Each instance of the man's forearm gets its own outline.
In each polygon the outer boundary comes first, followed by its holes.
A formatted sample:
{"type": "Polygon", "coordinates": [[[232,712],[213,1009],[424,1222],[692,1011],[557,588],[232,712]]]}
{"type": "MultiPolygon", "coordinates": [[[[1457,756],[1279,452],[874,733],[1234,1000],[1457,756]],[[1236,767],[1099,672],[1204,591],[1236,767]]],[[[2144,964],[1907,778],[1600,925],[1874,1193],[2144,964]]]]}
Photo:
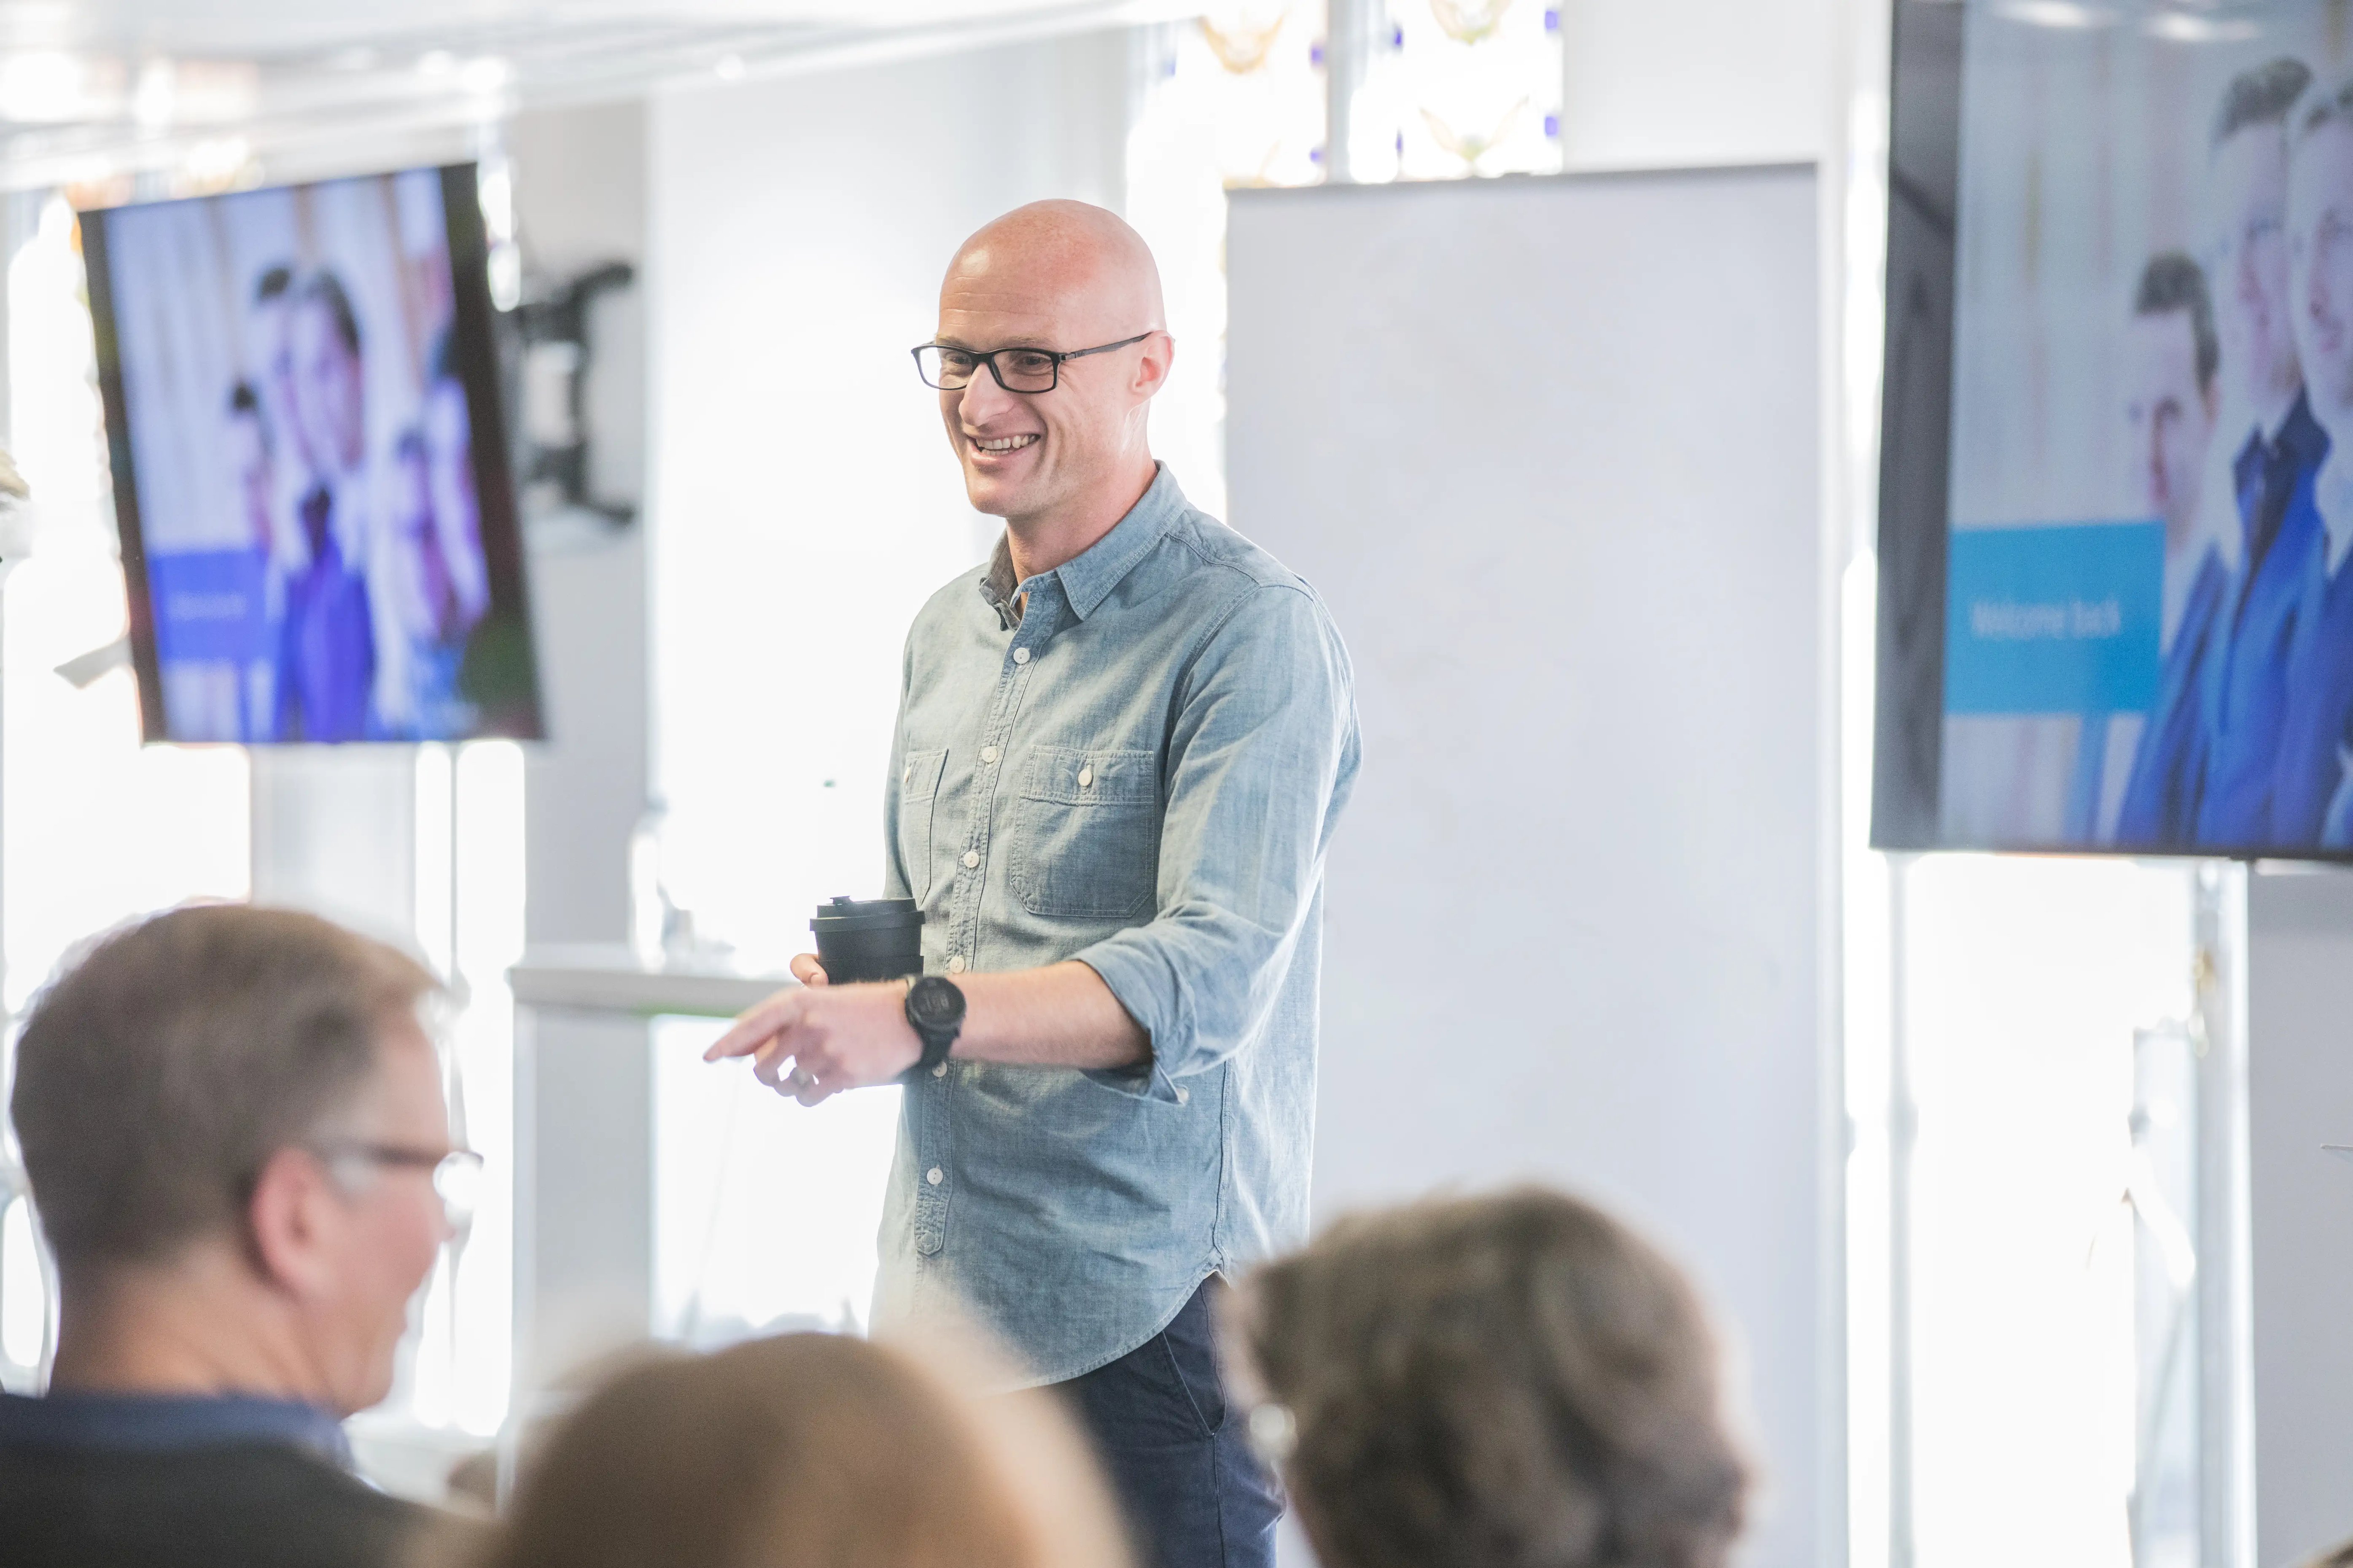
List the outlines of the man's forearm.
{"type": "Polygon", "coordinates": [[[956,1058],[1005,1064],[1114,1070],[1142,1067],[1151,1059],[1150,1040],[1099,975],[1083,963],[1067,961],[1041,968],[1005,973],[966,973],[955,979],[966,999],[966,1018],[953,1053],[956,1058]]]}

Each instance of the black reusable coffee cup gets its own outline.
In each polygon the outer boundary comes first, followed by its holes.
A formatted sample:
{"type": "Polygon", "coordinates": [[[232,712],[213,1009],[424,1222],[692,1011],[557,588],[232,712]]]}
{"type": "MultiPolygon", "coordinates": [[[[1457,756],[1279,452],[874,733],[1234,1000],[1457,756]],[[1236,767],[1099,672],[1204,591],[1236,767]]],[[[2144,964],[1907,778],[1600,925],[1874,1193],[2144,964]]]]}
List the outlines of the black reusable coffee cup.
{"type": "Polygon", "coordinates": [[[818,959],[830,983],[841,984],[888,980],[920,975],[923,970],[921,936],[924,917],[913,899],[892,899],[860,901],[839,896],[818,909],[811,928],[816,937],[818,959]]]}

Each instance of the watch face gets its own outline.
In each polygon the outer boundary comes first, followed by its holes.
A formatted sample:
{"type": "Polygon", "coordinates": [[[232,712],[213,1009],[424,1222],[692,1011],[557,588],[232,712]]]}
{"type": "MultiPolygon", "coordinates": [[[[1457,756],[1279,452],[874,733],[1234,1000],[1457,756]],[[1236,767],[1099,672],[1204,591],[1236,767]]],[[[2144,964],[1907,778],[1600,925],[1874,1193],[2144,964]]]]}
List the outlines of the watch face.
{"type": "Polygon", "coordinates": [[[923,1027],[947,1027],[960,1023],[965,1012],[965,999],[960,990],[949,982],[934,977],[926,977],[916,982],[907,996],[907,1009],[914,1021],[923,1027]]]}

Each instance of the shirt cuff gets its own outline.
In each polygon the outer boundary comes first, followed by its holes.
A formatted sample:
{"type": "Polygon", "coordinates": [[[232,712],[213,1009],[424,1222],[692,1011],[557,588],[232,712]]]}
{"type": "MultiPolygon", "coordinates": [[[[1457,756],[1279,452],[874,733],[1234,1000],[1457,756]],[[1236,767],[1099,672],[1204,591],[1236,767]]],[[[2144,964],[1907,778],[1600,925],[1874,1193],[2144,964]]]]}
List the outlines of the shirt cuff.
{"type": "Polygon", "coordinates": [[[1149,1059],[1140,1067],[1123,1069],[1082,1069],[1089,1079],[1104,1088],[1136,1099],[1145,1099],[1174,1105],[1185,1103],[1187,1096],[1179,1090],[1165,1068],[1149,986],[1140,971],[1135,953],[1100,945],[1073,957],[1094,972],[1145,1036],[1149,1059]]]}

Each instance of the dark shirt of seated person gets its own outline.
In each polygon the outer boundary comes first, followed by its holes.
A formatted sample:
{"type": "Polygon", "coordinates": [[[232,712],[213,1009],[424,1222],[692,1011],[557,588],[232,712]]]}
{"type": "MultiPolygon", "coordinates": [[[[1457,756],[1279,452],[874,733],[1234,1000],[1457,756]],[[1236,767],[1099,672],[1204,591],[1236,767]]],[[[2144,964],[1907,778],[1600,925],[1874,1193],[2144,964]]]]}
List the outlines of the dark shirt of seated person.
{"type": "Polygon", "coordinates": [[[1239,1351],[1229,1374],[1255,1445],[1280,1470],[1323,1568],[1721,1568],[1741,1529],[1749,1470],[1723,1415],[1717,1350],[1694,1290],[1674,1265],[1606,1214],[1568,1196],[1531,1188],[1493,1196],[1433,1202],[1339,1222],[1304,1251],[1260,1268],[1227,1304],[1239,1351]]]}
{"type": "Polygon", "coordinates": [[[402,1561],[436,1514],[380,1493],[352,1473],[339,1420],[386,1395],[407,1307],[448,1231],[435,1170],[452,1152],[437,1052],[418,1016],[435,979],[401,953],[305,914],[222,905],[184,908],[106,937],[37,998],[19,1039],[11,1110],[40,1221],[58,1263],[62,1317],[47,1395],[0,1395],[0,1553],[13,1568],[369,1568],[402,1561]]]}
{"type": "Polygon", "coordinates": [[[588,1396],[527,1461],[508,1517],[476,1549],[443,1554],[440,1568],[637,1568],[667,1563],[705,1568],[1127,1568],[1119,1512],[1065,1411],[1040,1390],[981,1394],[976,1389],[1004,1384],[945,1358],[936,1342],[915,1353],[890,1343],[823,1333],[796,1333],[746,1342],[710,1356],[663,1356],[627,1370],[588,1396]]]}

